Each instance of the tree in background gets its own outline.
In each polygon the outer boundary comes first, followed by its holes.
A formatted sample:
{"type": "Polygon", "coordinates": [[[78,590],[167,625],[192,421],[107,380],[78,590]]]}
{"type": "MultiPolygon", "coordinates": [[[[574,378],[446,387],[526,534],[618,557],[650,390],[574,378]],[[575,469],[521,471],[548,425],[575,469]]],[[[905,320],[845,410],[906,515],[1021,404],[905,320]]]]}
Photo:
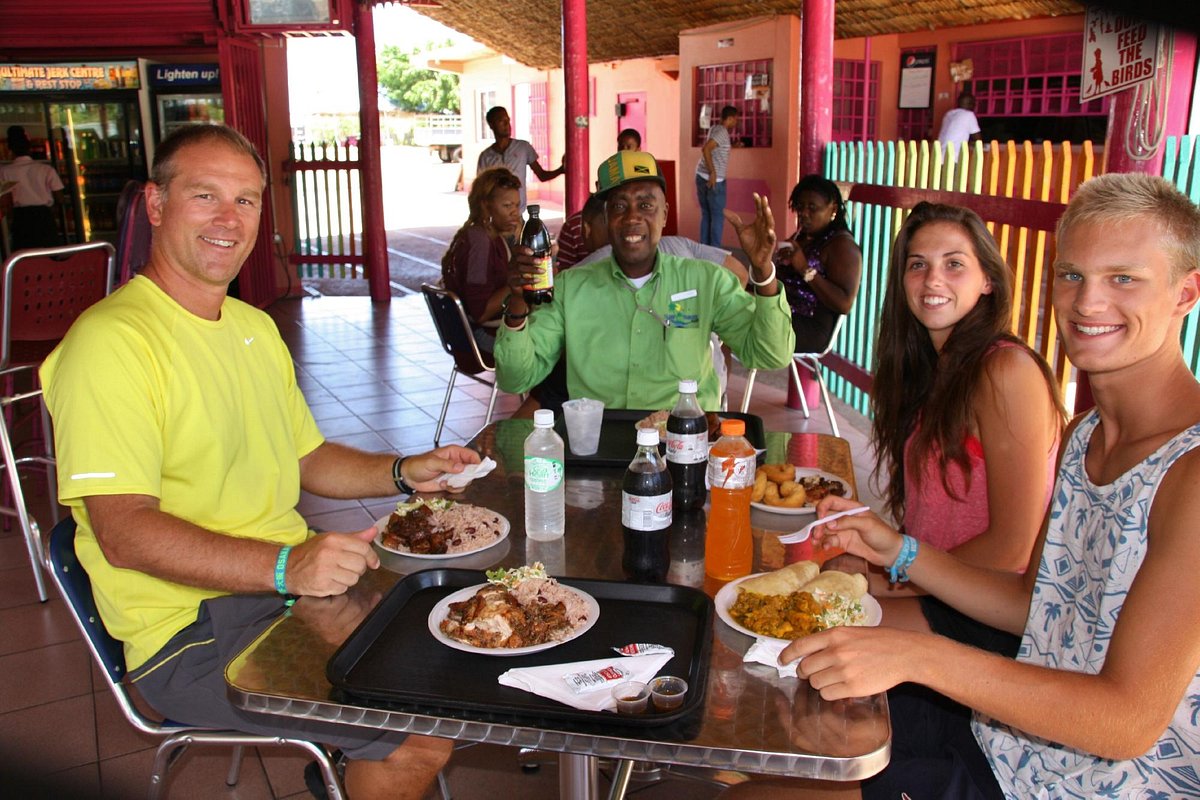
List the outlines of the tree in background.
{"type": "MultiPolygon", "coordinates": [[[[417,48],[407,53],[392,45],[385,46],[380,54],[378,65],[378,81],[380,87],[394,106],[401,110],[424,113],[460,114],[459,78],[457,74],[440,72],[416,67],[412,64],[412,56],[424,51],[440,47],[440,44],[431,43],[422,48],[417,48]]],[[[448,40],[444,44],[452,43],[448,40]]]]}

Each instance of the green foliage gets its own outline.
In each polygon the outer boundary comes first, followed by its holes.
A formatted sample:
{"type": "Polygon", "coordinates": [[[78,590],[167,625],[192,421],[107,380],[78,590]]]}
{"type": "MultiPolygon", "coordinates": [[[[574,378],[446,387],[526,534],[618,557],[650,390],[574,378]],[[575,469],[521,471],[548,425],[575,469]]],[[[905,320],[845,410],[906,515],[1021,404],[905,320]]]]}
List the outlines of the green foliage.
{"type": "Polygon", "coordinates": [[[401,110],[425,113],[460,113],[459,88],[459,75],[414,67],[410,57],[420,52],[441,46],[431,42],[423,48],[417,48],[407,54],[394,45],[384,46],[378,61],[378,83],[393,104],[401,110]]]}

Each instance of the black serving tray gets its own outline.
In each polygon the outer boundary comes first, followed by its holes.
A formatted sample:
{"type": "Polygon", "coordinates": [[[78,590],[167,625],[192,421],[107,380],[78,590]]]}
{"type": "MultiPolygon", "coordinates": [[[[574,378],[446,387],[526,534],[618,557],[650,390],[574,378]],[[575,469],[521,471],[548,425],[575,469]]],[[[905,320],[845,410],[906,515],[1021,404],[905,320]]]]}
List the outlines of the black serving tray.
{"type": "MultiPolygon", "coordinates": [[[[654,412],[641,410],[619,409],[604,410],[598,449],[596,453],[588,456],[578,456],[571,453],[569,438],[562,415],[558,415],[555,422],[555,429],[566,443],[565,462],[567,466],[628,467],[636,451],[636,423],[654,412]]],[[[735,412],[717,412],[722,419],[740,419],[746,422],[746,439],[758,450],[766,448],[765,431],[762,419],[758,415],[735,412]]]]}
{"type": "Polygon", "coordinates": [[[527,724],[546,720],[646,727],[676,722],[700,707],[704,701],[712,634],[713,603],[703,592],[684,586],[559,578],[560,582],[587,592],[599,602],[600,614],[595,626],[576,639],[537,653],[520,656],[490,656],[455,650],[436,640],[428,630],[427,617],[438,601],[456,590],[487,581],[483,572],[457,569],[433,569],[410,574],[399,582],[328,661],[326,675],[340,697],[351,702],[428,713],[446,709],[527,724]],[[683,676],[690,687],[683,706],[670,712],[628,715],[580,710],[522,690],[498,684],[498,676],[509,669],[620,656],[610,648],[635,642],[658,643],[674,648],[675,654],[659,673],[683,676]]]}

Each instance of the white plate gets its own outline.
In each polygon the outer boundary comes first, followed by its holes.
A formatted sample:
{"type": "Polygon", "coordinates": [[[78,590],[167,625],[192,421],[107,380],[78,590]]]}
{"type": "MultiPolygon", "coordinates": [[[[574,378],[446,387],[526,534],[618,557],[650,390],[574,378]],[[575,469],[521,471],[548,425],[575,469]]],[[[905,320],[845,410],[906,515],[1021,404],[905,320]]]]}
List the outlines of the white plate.
{"type": "Polygon", "coordinates": [[[497,545],[506,539],[510,531],[511,526],[508,520],[503,515],[497,514],[500,520],[501,533],[499,537],[493,541],[473,550],[458,553],[436,554],[421,554],[389,547],[382,543],[382,536],[391,515],[390,513],[376,521],[375,525],[377,532],[373,542],[383,550],[405,557],[417,559],[440,560],[459,558],[481,552],[497,545]]]}
{"type": "Polygon", "coordinates": [[[449,647],[466,652],[492,656],[514,656],[534,653],[546,650],[577,638],[590,629],[599,618],[599,605],[591,595],[575,588],[559,584],[580,597],[587,604],[588,614],[587,621],[563,640],[517,648],[486,648],[473,646],[456,640],[443,633],[440,629],[440,623],[448,616],[450,603],[465,601],[471,597],[480,589],[488,585],[484,583],[465,588],[446,596],[433,607],[428,618],[428,627],[435,639],[449,647]]]}
{"type": "MultiPolygon", "coordinates": [[[[728,610],[737,599],[737,586],[744,581],[768,573],[757,573],[729,582],[718,592],[714,600],[717,613],[721,620],[734,629],[749,636],[777,642],[786,642],[791,641],[758,634],[744,627],[733,619],[728,610]]],[[[872,627],[880,625],[882,615],[882,608],[874,597],[865,593],[859,600],[867,617],[861,626],[872,627]]]]}
{"type": "MultiPolygon", "coordinates": [[[[795,467],[797,481],[805,477],[817,476],[841,484],[845,492],[843,496],[853,500],[850,487],[844,480],[836,475],[815,468],[795,467]]],[[[788,508],[773,506],[760,502],[751,502],[752,507],[770,513],[784,515],[809,515],[815,513],[815,505],[807,503],[799,508],[788,508]]]]}

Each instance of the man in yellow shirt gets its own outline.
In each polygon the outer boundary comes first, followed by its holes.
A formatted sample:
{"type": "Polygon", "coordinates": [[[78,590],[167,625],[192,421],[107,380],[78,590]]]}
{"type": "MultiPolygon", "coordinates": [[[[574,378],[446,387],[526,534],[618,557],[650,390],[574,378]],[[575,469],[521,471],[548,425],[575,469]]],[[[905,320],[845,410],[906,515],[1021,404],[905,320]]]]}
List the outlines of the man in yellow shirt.
{"type": "Polygon", "coordinates": [[[422,797],[450,755],[449,741],[268,717],[232,708],[222,674],[227,661],[285,610],[286,596],[338,597],[380,563],[371,546],[374,529],[313,535],[296,509],[301,489],[323,496],[345,498],[442,489],[442,477],[480,459],[473,451],[451,446],[409,458],[366,453],[323,440],[296,382],[291,358],[270,317],[226,294],[256,240],[266,177],[261,159],[245,137],[224,126],[190,126],[161,143],[145,199],[154,234],[150,262],[130,283],[82,315],[42,368],[41,376],[55,425],[61,497],[78,523],[76,549],[91,578],[99,610],[109,632],[124,642],[130,678],[154,709],[177,722],[307,738],[343,748],[349,758],[346,786],[353,797],[422,797]]]}

